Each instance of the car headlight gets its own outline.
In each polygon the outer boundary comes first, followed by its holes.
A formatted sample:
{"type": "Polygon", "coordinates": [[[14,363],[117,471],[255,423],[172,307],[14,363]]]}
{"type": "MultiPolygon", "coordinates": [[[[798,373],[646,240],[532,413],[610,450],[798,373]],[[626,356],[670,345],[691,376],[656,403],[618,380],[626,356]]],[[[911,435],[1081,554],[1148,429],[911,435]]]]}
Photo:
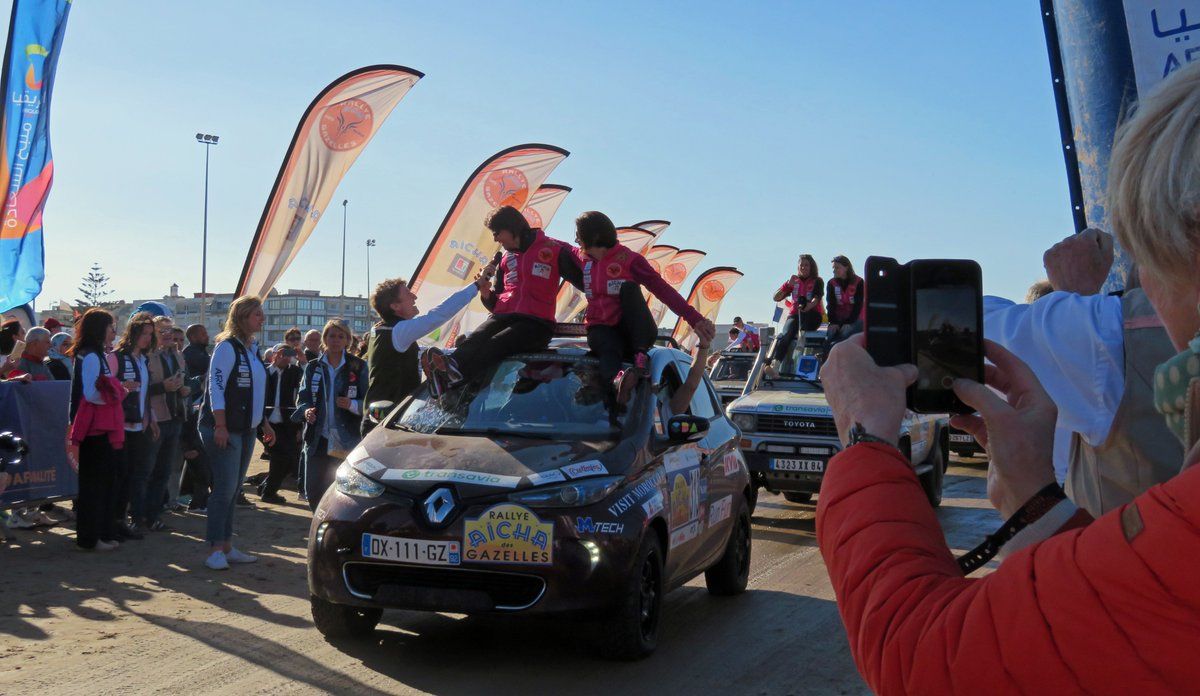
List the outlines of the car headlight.
{"type": "Polygon", "coordinates": [[[604,499],[614,491],[625,478],[620,476],[588,478],[587,479],[565,484],[559,484],[510,494],[509,500],[536,508],[577,507],[591,505],[604,499]]]}
{"type": "Polygon", "coordinates": [[[385,489],[383,485],[371,479],[352,468],[348,462],[344,462],[337,468],[335,483],[337,490],[343,494],[361,497],[371,498],[380,496],[385,489]]]}
{"type": "Polygon", "coordinates": [[[734,413],[731,418],[735,425],[744,432],[750,431],[751,432],[756,430],[756,416],[752,414],[734,413]]]}

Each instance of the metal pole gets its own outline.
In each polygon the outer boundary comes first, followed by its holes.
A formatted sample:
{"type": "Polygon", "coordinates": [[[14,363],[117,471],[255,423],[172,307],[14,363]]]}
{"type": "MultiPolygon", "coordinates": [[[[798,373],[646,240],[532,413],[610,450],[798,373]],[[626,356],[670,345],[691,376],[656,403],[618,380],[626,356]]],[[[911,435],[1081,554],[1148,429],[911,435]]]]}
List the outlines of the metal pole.
{"type": "Polygon", "coordinates": [[[372,240],[367,240],[366,246],[367,250],[366,255],[366,279],[367,291],[366,295],[369,299],[371,294],[370,273],[370,251],[372,244],[371,245],[372,240]]]}
{"type": "Polygon", "coordinates": [[[347,222],[347,209],[348,199],[343,199],[343,239],[342,258],[341,281],[341,289],[339,302],[342,318],[346,319],[345,304],[345,264],[346,256],[347,222]]]}
{"type": "Polygon", "coordinates": [[[199,323],[205,326],[206,286],[207,244],[207,219],[208,197],[209,169],[209,160],[210,144],[205,143],[205,165],[204,201],[203,224],[202,270],[202,285],[200,305],[199,323]]]}

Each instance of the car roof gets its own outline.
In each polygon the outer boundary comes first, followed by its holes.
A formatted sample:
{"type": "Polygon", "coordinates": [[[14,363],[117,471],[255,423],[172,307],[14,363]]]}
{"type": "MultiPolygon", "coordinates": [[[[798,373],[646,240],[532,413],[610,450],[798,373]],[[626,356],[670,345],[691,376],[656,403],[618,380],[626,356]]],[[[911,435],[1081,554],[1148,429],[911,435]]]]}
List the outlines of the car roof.
{"type": "MultiPolygon", "coordinates": [[[[650,360],[649,372],[653,383],[660,383],[663,370],[671,363],[681,361],[690,363],[691,357],[690,355],[678,349],[656,345],[651,347],[647,353],[650,360]]],[[[555,337],[550,343],[547,351],[565,355],[580,356],[587,354],[589,350],[585,337],[569,336],[571,337],[555,337]]]]}

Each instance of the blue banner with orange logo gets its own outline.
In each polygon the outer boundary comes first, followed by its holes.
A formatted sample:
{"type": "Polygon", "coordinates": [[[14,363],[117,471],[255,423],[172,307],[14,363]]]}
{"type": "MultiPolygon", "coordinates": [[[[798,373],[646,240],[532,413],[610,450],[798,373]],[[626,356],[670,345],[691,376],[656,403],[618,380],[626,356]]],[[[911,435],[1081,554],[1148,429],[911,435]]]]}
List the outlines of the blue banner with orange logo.
{"type": "Polygon", "coordinates": [[[31,302],[40,293],[44,276],[42,213],[54,176],[49,136],[49,111],[55,68],[62,44],[71,2],[67,0],[14,0],[0,89],[4,99],[3,124],[0,128],[0,182],[3,186],[4,199],[0,237],[0,312],[31,302]]]}

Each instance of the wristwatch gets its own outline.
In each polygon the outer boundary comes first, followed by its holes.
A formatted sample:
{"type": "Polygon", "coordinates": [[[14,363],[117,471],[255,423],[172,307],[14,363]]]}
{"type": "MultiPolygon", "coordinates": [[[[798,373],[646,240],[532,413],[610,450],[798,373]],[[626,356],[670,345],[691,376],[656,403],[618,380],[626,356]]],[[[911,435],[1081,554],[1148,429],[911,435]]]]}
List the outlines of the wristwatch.
{"type": "Polygon", "coordinates": [[[894,447],[894,443],[880,437],[871,434],[867,432],[860,422],[855,422],[853,426],[848,433],[846,445],[847,448],[861,443],[879,443],[894,447]]]}

